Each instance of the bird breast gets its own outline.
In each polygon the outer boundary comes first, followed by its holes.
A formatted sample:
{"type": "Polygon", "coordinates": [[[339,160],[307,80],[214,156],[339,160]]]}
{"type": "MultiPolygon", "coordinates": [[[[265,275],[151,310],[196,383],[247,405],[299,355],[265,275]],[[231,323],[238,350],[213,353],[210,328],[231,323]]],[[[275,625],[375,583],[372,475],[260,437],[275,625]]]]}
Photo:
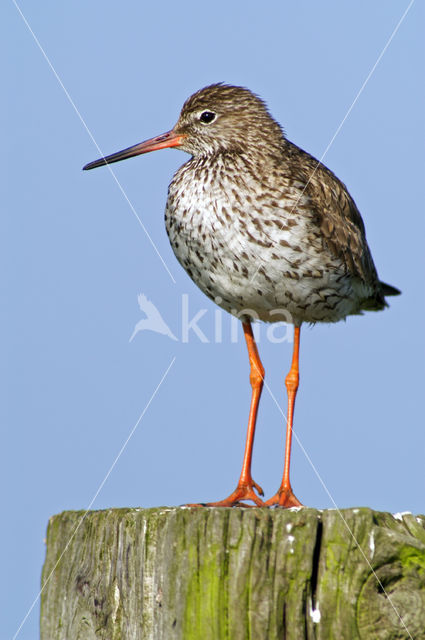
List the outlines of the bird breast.
{"type": "Polygon", "coordinates": [[[179,169],[170,185],[165,218],[167,231],[175,255],[189,275],[205,294],[234,315],[243,315],[245,309],[254,311],[244,315],[269,321],[287,319],[294,322],[336,321],[351,311],[350,303],[335,311],[342,297],[350,297],[349,281],[344,282],[344,271],[339,261],[330,255],[326,255],[327,265],[323,263],[323,244],[320,232],[313,223],[314,214],[302,183],[274,167],[255,166],[244,156],[226,156],[222,154],[212,159],[193,158],[179,169]],[[285,311],[280,318],[272,313],[276,308],[285,311]]]}

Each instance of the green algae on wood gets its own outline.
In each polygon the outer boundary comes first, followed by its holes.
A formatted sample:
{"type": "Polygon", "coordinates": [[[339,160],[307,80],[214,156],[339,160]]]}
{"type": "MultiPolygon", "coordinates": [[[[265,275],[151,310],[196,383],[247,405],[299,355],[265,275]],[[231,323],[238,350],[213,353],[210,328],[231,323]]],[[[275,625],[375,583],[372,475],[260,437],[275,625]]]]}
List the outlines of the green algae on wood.
{"type": "Polygon", "coordinates": [[[425,640],[425,518],[408,514],[397,517],[363,508],[321,511],[310,509],[293,510],[193,508],[160,508],[156,509],[115,509],[91,512],[65,512],[51,518],[48,526],[46,559],[42,577],[41,640],[248,640],[301,639],[330,640],[359,640],[411,638],[425,640]]]}

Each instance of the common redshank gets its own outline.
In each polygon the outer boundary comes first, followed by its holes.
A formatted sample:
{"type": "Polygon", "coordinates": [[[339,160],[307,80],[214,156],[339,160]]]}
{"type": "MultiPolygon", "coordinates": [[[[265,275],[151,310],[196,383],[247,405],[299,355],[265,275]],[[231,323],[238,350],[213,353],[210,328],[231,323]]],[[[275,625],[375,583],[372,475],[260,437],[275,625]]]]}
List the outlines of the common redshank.
{"type": "Polygon", "coordinates": [[[263,101],[246,88],[218,83],[201,89],[186,101],[176,125],[166,133],[85,165],[86,170],[163,148],[176,147],[190,154],[191,158],[177,171],[169,187],[165,221],[170,243],[179,262],[202,291],[227,311],[241,319],[248,350],[252,394],[242,469],[237,488],[226,498],[206,506],[238,506],[248,499],[258,506],[303,506],[294,494],[290,483],[290,460],[294,407],[299,381],[299,354],[301,323],[334,322],[364,311],[378,311],[387,306],[385,297],[400,294],[397,289],[380,281],[367,243],[362,217],[344,184],[323,164],[288,140],[279,124],[273,119],[263,101]],[[282,319],[281,311],[294,326],[294,341],[292,363],[285,380],[288,402],[283,478],[278,491],[267,501],[262,501],[263,489],[252,479],[251,464],[258,407],[264,379],[264,372],[252,331],[251,321],[275,322],[282,319]]]}

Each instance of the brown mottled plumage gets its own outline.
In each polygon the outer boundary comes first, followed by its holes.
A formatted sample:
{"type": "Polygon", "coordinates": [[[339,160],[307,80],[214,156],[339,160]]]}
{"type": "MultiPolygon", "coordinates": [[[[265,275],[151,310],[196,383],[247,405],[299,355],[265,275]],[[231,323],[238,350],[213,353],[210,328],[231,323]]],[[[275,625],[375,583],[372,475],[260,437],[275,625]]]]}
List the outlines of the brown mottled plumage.
{"type": "Polygon", "coordinates": [[[379,282],[366,240],[363,222],[356,206],[346,188],[332,172],[307,153],[287,140],[278,124],[270,115],[263,101],[246,89],[218,84],[203,89],[186,100],[174,131],[186,137],[180,147],[194,157],[179,170],[170,186],[166,217],[167,230],[177,257],[203,291],[229,311],[240,315],[244,308],[253,309],[252,317],[273,321],[270,311],[282,309],[294,323],[323,321],[332,322],[365,309],[378,310],[385,306],[384,294],[392,291],[379,282]],[[241,239],[239,251],[227,246],[237,223],[241,239]],[[199,115],[206,110],[216,114],[216,120],[206,125],[199,122],[199,115]],[[220,185],[221,194],[210,189],[204,194],[201,189],[210,184],[220,185]],[[284,279],[303,280],[302,290],[292,283],[288,286],[284,279]],[[187,190],[187,185],[195,181],[202,187],[187,190]],[[241,277],[234,273],[233,257],[241,277]],[[201,264],[197,257],[197,251],[204,257],[201,264]],[[230,210],[231,223],[224,218],[230,210]],[[269,282],[271,266],[275,277],[269,282]],[[223,287],[222,276],[229,282],[223,287]],[[205,266],[205,257],[211,258],[205,266]]]}
{"type": "Polygon", "coordinates": [[[161,148],[178,147],[193,156],[177,171],[170,185],[166,211],[166,228],[176,257],[199,287],[222,307],[242,319],[249,353],[253,391],[243,467],[237,489],[225,500],[211,504],[228,507],[248,498],[259,505],[295,506],[300,504],[292,492],[289,476],[293,410],[298,383],[299,328],[303,322],[334,322],[365,310],[382,310],[386,305],[385,296],[399,294],[398,290],[379,281],[367,242],[364,225],[358,209],[343,183],[319,161],[286,139],[281,127],[270,115],[264,102],[246,88],[216,83],[199,91],[185,101],[177,124],[170,132],[85,166],[90,168],[161,148]],[[284,319],[295,325],[295,341],[292,365],[286,380],[289,399],[284,474],[278,493],[264,504],[255,492],[262,494],[261,488],[252,480],[250,468],[257,410],[264,372],[252,334],[250,322],[253,318],[273,322],[284,319]]]}

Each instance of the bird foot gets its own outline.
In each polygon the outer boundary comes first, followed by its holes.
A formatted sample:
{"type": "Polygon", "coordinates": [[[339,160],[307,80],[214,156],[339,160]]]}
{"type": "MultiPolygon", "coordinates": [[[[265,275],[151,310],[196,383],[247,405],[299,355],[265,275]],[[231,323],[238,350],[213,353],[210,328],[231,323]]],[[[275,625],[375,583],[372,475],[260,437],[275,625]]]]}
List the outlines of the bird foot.
{"type": "Polygon", "coordinates": [[[262,488],[252,480],[248,483],[239,484],[234,492],[231,493],[228,497],[223,500],[209,503],[191,504],[185,506],[198,507],[202,506],[211,507],[252,507],[255,505],[246,504],[240,501],[249,500],[254,502],[256,507],[264,507],[265,505],[264,501],[259,498],[255,492],[254,488],[260,495],[264,495],[262,488]]]}
{"type": "Polygon", "coordinates": [[[265,506],[273,506],[285,508],[296,507],[302,507],[304,506],[296,497],[293,492],[291,487],[281,487],[276,494],[265,502],[265,506]]]}

